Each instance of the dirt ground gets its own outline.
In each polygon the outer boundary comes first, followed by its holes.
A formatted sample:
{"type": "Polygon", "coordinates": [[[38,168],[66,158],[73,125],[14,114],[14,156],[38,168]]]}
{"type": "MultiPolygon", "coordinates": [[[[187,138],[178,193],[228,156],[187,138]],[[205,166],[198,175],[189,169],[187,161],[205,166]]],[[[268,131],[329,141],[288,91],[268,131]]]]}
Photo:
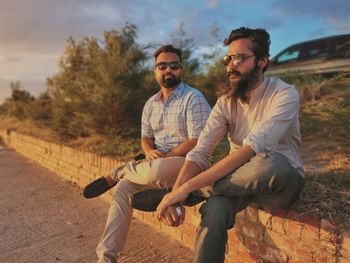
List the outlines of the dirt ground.
{"type": "MultiPolygon", "coordinates": [[[[103,230],[109,206],[107,202],[97,199],[86,200],[82,197],[80,188],[67,182],[45,169],[21,156],[13,151],[0,146],[0,262],[46,262],[87,262],[97,262],[95,248],[98,242],[99,237],[103,230]]],[[[192,252],[189,248],[182,247],[181,244],[134,218],[124,251],[119,262],[129,263],[152,262],[191,262],[192,252]]]]}

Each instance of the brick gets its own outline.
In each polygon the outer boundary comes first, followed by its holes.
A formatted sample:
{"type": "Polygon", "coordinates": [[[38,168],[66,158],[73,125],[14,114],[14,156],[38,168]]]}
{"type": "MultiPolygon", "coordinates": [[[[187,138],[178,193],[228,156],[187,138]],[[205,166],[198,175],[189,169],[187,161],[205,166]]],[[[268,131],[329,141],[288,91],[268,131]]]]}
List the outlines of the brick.
{"type": "Polygon", "coordinates": [[[165,225],[162,221],[161,223],[161,231],[168,234],[176,239],[181,242],[182,240],[182,228],[181,226],[177,227],[173,227],[165,225]]]}
{"type": "Polygon", "coordinates": [[[319,242],[319,228],[312,225],[304,224],[302,226],[302,240],[304,243],[319,242]]]}
{"type": "Polygon", "coordinates": [[[272,223],[272,218],[273,216],[269,213],[265,212],[267,211],[259,210],[258,213],[258,221],[264,226],[269,229],[271,229],[272,223]]]}
{"type": "Polygon", "coordinates": [[[264,234],[264,243],[273,247],[275,247],[281,250],[285,251],[289,251],[293,252],[299,244],[299,242],[294,239],[290,238],[289,237],[285,235],[280,233],[276,233],[276,232],[271,230],[267,230],[264,234]]]}
{"type": "Polygon", "coordinates": [[[337,236],[338,228],[336,224],[330,220],[321,219],[320,225],[320,229],[319,236],[320,234],[320,239],[327,242],[331,240],[333,241],[336,240],[337,236]]]}
{"type": "Polygon", "coordinates": [[[227,260],[230,260],[230,262],[239,263],[256,263],[258,257],[243,247],[239,247],[234,253],[230,253],[226,255],[227,260]]]}
{"type": "Polygon", "coordinates": [[[249,222],[238,220],[236,220],[235,227],[234,225],[235,230],[239,232],[241,234],[239,235],[245,236],[256,239],[256,230],[253,224],[249,222]]]}
{"type": "Polygon", "coordinates": [[[318,250],[313,253],[313,258],[314,262],[320,262],[331,263],[335,263],[338,261],[335,254],[335,251],[329,251],[326,249],[323,248],[318,250]]]}
{"type": "Polygon", "coordinates": [[[144,213],[143,217],[143,221],[158,228],[161,228],[161,223],[157,218],[155,214],[155,212],[146,212],[148,213],[144,213]]]}
{"type": "Polygon", "coordinates": [[[280,250],[276,248],[272,247],[266,246],[266,253],[261,255],[265,262],[266,261],[277,263],[288,262],[288,258],[287,254],[280,250]]]}
{"type": "Polygon", "coordinates": [[[285,234],[286,232],[286,220],[284,218],[277,216],[273,216],[271,219],[271,226],[273,230],[274,231],[281,234],[285,234]]]}
{"type": "Polygon", "coordinates": [[[242,239],[241,235],[237,234],[238,233],[234,230],[236,229],[232,229],[228,231],[228,242],[229,246],[236,246],[242,242],[242,239]]]}
{"type": "Polygon", "coordinates": [[[193,238],[194,240],[196,236],[196,230],[197,228],[192,225],[185,222],[182,227],[183,229],[183,234],[193,238]]]}
{"type": "Polygon", "coordinates": [[[308,262],[312,261],[313,255],[313,253],[309,247],[303,246],[299,246],[298,248],[297,246],[295,251],[299,258],[300,258],[304,260],[304,262],[308,262]]]}
{"type": "Polygon", "coordinates": [[[192,249],[194,249],[195,245],[195,238],[194,236],[190,236],[184,233],[183,233],[182,237],[182,241],[184,245],[191,248],[192,249]]]}
{"type": "Polygon", "coordinates": [[[290,237],[293,238],[294,238],[300,241],[302,237],[302,229],[303,225],[299,222],[295,221],[287,220],[285,226],[286,231],[285,234],[290,237]]]}
{"type": "Polygon", "coordinates": [[[305,224],[312,226],[316,228],[320,228],[321,222],[320,218],[318,217],[317,217],[310,215],[306,215],[302,217],[302,222],[305,224]]]}
{"type": "Polygon", "coordinates": [[[199,214],[189,213],[186,212],[185,218],[185,222],[188,224],[193,225],[191,226],[197,227],[199,225],[201,218],[200,220],[200,216],[199,214]]]}
{"type": "Polygon", "coordinates": [[[287,215],[286,213],[285,218],[290,220],[297,221],[301,221],[303,217],[303,214],[297,211],[293,210],[287,210],[287,215]]]}
{"type": "Polygon", "coordinates": [[[133,217],[138,218],[138,219],[143,220],[144,218],[144,212],[141,211],[136,209],[133,209],[133,217]]]}
{"type": "Polygon", "coordinates": [[[255,208],[248,206],[244,211],[244,212],[246,219],[254,223],[258,221],[258,210],[259,209],[255,208]]]}
{"type": "Polygon", "coordinates": [[[279,217],[286,218],[288,214],[288,210],[284,209],[272,209],[271,212],[272,215],[275,216],[279,217]]]}
{"type": "Polygon", "coordinates": [[[340,261],[341,263],[350,262],[350,230],[349,230],[342,232],[340,235],[340,243],[341,241],[340,254],[341,254],[340,261]]]}
{"type": "Polygon", "coordinates": [[[250,252],[256,255],[262,256],[267,254],[266,247],[262,244],[264,243],[257,242],[256,240],[249,238],[245,238],[245,242],[244,245],[248,250],[250,252]]]}
{"type": "Polygon", "coordinates": [[[288,261],[288,263],[303,263],[307,262],[303,259],[297,258],[298,257],[294,258],[290,258],[288,261]]]}

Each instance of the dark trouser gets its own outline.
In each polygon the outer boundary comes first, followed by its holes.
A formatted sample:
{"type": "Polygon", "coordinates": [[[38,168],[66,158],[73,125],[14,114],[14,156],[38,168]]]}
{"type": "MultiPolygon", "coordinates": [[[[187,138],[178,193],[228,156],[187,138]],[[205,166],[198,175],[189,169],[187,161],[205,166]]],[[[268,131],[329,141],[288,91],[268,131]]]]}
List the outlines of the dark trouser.
{"type": "Polygon", "coordinates": [[[236,213],[245,208],[251,202],[255,203],[259,206],[266,208],[284,208],[290,206],[297,200],[304,183],[303,177],[290,165],[285,157],[278,153],[272,153],[270,154],[262,153],[257,155],[244,165],[231,174],[224,177],[213,185],[208,199],[201,207],[200,212],[202,217],[200,225],[197,230],[196,244],[195,249],[194,262],[199,263],[207,263],[224,262],[227,239],[227,231],[234,226],[236,213]]]}

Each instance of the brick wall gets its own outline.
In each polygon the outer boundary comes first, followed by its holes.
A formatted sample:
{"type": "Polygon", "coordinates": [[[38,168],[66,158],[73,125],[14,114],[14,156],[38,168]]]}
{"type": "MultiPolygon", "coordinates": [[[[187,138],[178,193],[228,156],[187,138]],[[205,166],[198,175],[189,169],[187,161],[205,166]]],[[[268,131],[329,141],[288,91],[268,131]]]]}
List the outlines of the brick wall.
{"type": "MultiPolygon", "coordinates": [[[[235,227],[229,231],[229,238],[225,263],[274,262],[301,262],[337,262],[341,263],[350,262],[350,230],[340,233],[337,226],[328,221],[308,215],[304,215],[294,211],[281,209],[269,211],[260,210],[253,207],[249,207],[237,215],[235,227]]],[[[5,143],[21,154],[47,168],[63,178],[78,184],[82,187],[111,170],[115,166],[122,164],[120,161],[105,157],[101,157],[91,153],[84,152],[61,145],[41,140],[5,130],[0,130],[0,136],[5,143]]],[[[186,209],[186,219],[184,224],[178,228],[168,227],[157,220],[154,213],[146,213],[134,210],[134,216],[170,235],[180,241],[185,245],[193,248],[196,230],[200,217],[198,211],[200,205],[186,209]]],[[[100,197],[109,201],[111,197],[111,192],[100,197]]]]}

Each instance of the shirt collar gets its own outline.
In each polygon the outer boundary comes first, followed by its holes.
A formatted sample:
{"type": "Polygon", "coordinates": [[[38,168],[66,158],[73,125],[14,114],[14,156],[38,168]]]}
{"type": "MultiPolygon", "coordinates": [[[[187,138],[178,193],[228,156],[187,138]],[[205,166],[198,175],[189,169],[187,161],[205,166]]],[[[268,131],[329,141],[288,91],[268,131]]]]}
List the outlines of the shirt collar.
{"type": "MultiPolygon", "coordinates": [[[[182,81],[170,94],[170,96],[172,96],[181,97],[185,91],[185,85],[182,81]]],[[[163,95],[161,91],[161,89],[156,95],[154,98],[155,102],[156,101],[162,100],[161,99],[163,95]]]]}

